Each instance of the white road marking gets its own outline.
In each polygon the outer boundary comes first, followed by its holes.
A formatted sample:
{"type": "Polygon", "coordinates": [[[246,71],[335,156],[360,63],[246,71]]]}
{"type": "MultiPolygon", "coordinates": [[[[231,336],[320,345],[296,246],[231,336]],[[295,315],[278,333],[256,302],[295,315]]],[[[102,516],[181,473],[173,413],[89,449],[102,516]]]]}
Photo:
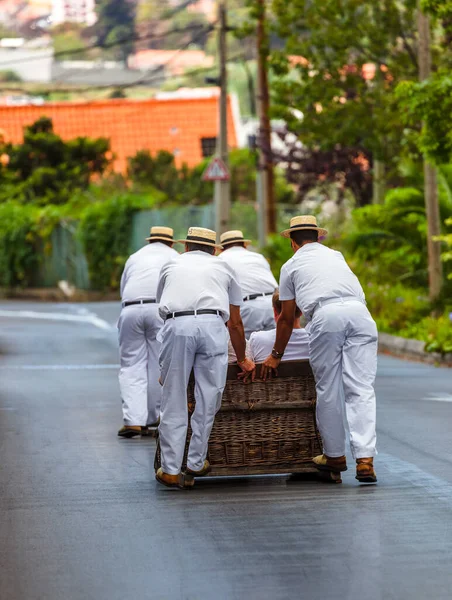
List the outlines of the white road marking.
{"type": "Polygon", "coordinates": [[[13,318],[21,318],[39,320],[44,320],[68,322],[76,322],[90,324],[102,330],[112,332],[116,331],[116,327],[87,310],[85,314],[76,314],[78,315],[53,312],[42,312],[26,310],[19,310],[17,311],[0,309],[0,317],[13,318]]]}
{"type": "Polygon", "coordinates": [[[98,370],[111,369],[118,370],[121,366],[118,364],[99,364],[79,365],[75,364],[59,365],[52,364],[44,365],[35,365],[0,365],[0,370],[69,370],[98,370]]]}
{"type": "Polygon", "coordinates": [[[443,393],[433,393],[427,394],[429,395],[423,398],[423,399],[428,401],[447,402],[452,402],[452,394],[449,394],[445,392],[443,393]]]}
{"type": "MultiPolygon", "coordinates": [[[[442,478],[429,474],[413,464],[386,453],[379,453],[375,464],[378,477],[378,465],[381,460],[382,467],[401,480],[406,480],[415,487],[421,487],[432,497],[437,500],[448,505],[452,509],[452,484],[442,478]]],[[[384,473],[381,479],[383,483],[384,480],[384,473]]]]}

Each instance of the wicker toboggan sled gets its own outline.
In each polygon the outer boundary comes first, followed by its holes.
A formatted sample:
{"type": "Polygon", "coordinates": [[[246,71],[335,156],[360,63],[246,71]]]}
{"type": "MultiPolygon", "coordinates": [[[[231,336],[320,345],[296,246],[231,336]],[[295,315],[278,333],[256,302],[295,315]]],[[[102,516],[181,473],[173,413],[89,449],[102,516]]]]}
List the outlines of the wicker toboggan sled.
{"type": "MultiPolygon", "coordinates": [[[[234,365],[229,366],[221,408],[216,416],[209,442],[208,457],[212,468],[210,476],[221,476],[317,472],[311,461],[312,457],[322,452],[320,436],[316,426],[315,415],[316,392],[314,378],[308,361],[282,362],[278,370],[278,377],[264,382],[258,379],[254,383],[246,385],[236,378],[241,369],[234,365]]],[[[188,404],[192,411],[194,404],[194,383],[191,379],[188,391],[188,404]]],[[[160,468],[160,446],[157,442],[155,469],[160,468]]],[[[189,426],[183,469],[192,430],[189,426]]]]}

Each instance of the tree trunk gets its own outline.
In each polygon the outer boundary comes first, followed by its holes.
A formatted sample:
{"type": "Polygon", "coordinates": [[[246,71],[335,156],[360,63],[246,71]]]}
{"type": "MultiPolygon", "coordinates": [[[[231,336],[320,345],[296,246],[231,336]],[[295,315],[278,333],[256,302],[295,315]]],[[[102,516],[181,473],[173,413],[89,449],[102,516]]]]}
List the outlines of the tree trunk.
{"type": "MultiPolygon", "coordinates": [[[[436,300],[441,292],[443,281],[443,277],[441,257],[441,249],[440,242],[433,240],[436,236],[440,235],[441,229],[438,196],[438,189],[436,168],[424,159],[424,193],[426,210],[427,228],[428,269],[429,281],[429,293],[431,301],[436,300]]],[[[419,44],[418,54],[419,66],[419,77],[420,81],[427,79],[431,74],[430,24],[428,16],[421,11],[420,0],[418,0],[418,22],[419,44]]]]}
{"type": "Polygon", "coordinates": [[[383,162],[377,159],[374,159],[373,164],[373,191],[372,204],[383,204],[384,200],[385,190],[385,166],[383,162]]]}

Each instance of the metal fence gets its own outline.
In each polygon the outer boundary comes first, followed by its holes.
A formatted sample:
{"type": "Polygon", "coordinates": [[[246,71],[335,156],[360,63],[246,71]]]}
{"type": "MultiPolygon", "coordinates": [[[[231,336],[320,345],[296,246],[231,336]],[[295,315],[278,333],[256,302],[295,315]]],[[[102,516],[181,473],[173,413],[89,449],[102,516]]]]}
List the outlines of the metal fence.
{"type": "MultiPolygon", "coordinates": [[[[37,287],[56,287],[59,281],[65,280],[79,289],[90,289],[88,266],[82,245],[76,234],[76,223],[65,223],[57,227],[52,234],[48,250],[43,249],[44,259],[35,281],[37,287]]],[[[160,225],[173,227],[176,240],[184,238],[189,227],[193,225],[212,229],[214,225],[214,208],[212,204],[203,206],[175,206],[138,212],[133,217],[131,237],[129,251],[134,252],[143,246],[148,235],[150,227],[160,225]]],[[[242,229],[246,236],[256,240],[258,236],[256,208],[252,205],[235,204],[232,205],[230,223],[231,229],[242,229]]],[[[297,211],[296,207],[290,206],[278,206],[278,227],[282,229],[287,227],[290,219],[297,211]]]]}
{"type": "Polygon", "coordinates": [[[77,224],[75,222],[61,224],[53,230],[48,246],[43,248],[44,259],[38,272],[35,284],[38,287],[56,287],[59,281],[65,280],[79,289],[90,289],[88,270],[88,265],[81,242],[76,234],[76,230],[77,224]]]}

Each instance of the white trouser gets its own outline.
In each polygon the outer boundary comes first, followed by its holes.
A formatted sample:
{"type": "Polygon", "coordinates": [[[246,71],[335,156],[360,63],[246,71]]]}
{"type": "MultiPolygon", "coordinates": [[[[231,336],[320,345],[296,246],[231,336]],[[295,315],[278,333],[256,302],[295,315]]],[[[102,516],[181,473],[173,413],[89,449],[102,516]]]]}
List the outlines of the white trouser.
{"type": "Polygon", "coordinates": [[[376,400],[373,386],[377,367],[377,341],[378,337],[376,325],[365,305],[358,301],[339,301],[316,309],[309,329],[310,361],[316,382],[317,398],[317,421],[324,445],[324,453],[331,457],[338,457],[345,454],[345,433],[343,415],[343,396],[345,399],[345,411],[350,433],[351,452],[354,458],[374,457],[376,453],[376,400]]]}
{"type": "Polygon", "coordinates": [[[222,396],[226,380],[228,361],[228,333],[222,318],[216,315],[181,316],[167,320],[159,335],[162,342],[160,357],[162,388],[161,420],[159,430],[163,472],[170,474],[177,474],[181,471],[188,427],[187,387],[192,369],[195,377],[195,394],[196,406],[191,418],[192,433],[187,462],[188,468],[198,471],[202,468],[207,454],[208,442],[216,413],[220,409],[222,396]]]}
{"type": "Polygon", "coordinates": [[[160,344],[156,339],[157,334],[163,325],[163,321],[159,315],[157,304],[139,304],[122,308],[118,324],[119,334],[120,362],[119,381],[123,412],[124,424],[129,425],[142,426],[155,423],[159,418],[161,398],[161,387],[158,381],[159,377],[159,366],[158,359],[160,344]]]}
{"type": "Polygon", "coordinates": [[[265,331],[275,329],[276,326],[272,304],[272,296],[261,296],[252,300],[244,301],[240,310],[247,340],[252,333],[258,331],[265,331]]]}

